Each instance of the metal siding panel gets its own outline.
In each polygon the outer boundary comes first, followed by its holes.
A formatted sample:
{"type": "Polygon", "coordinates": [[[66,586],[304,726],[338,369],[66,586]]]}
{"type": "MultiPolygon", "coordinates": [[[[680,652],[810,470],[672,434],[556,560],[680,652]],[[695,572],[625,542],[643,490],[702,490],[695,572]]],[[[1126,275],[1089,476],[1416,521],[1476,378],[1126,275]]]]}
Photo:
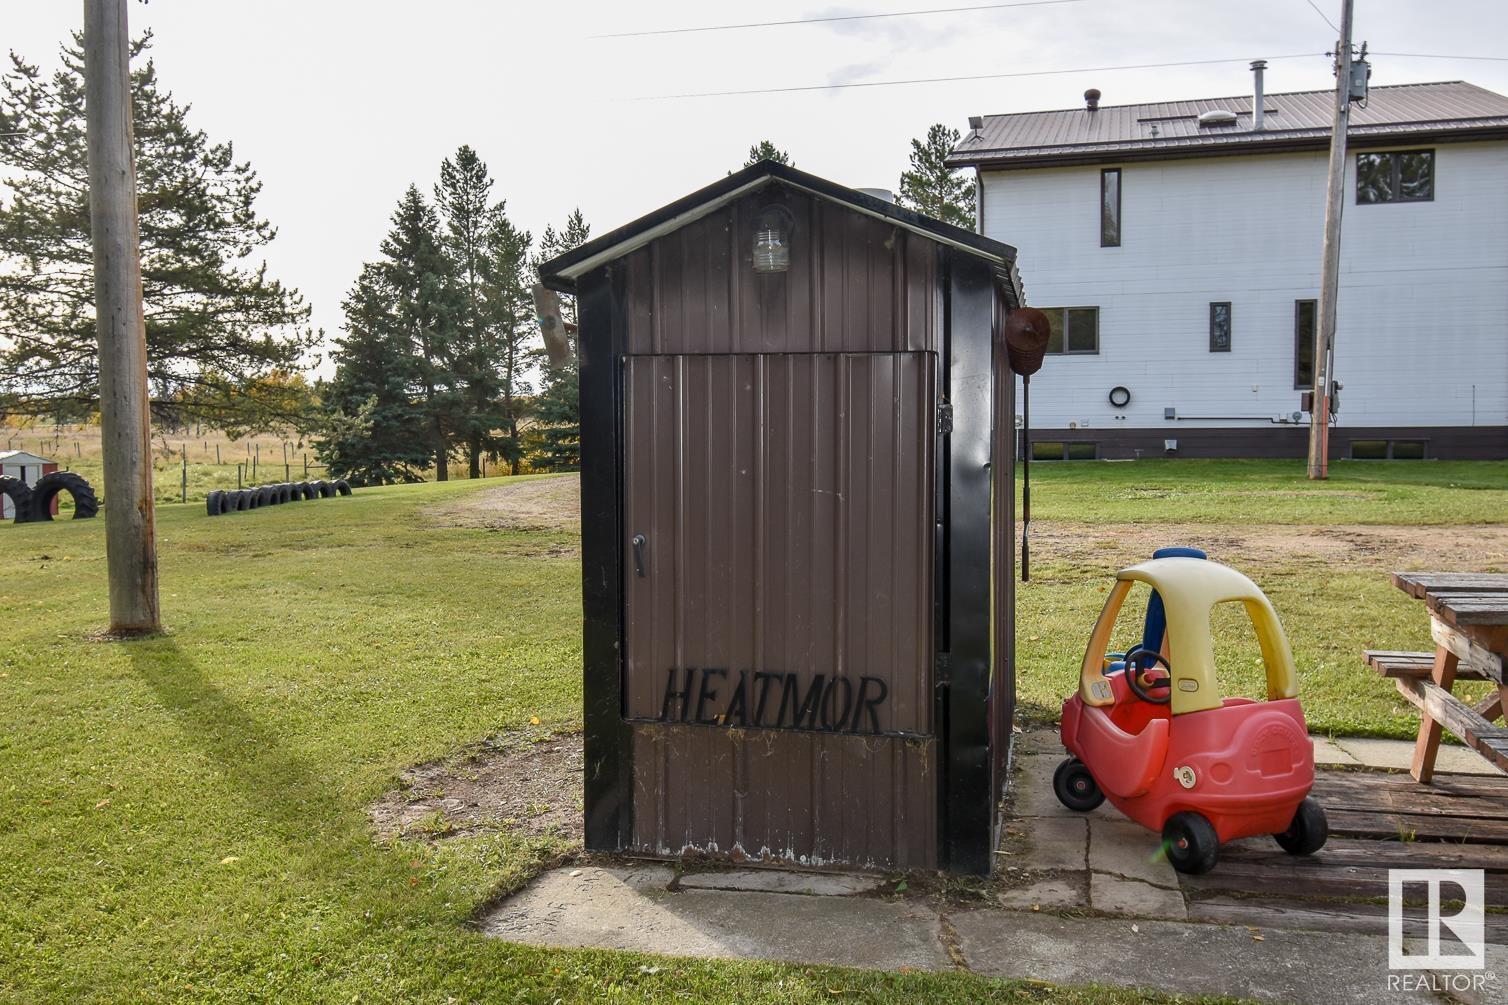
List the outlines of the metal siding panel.
{"type": "MultiPolygon", "coordinates": [[[[632,574],[632,545],[626,544],[628,713],[639,720],[659,716],[667,671],[686,667],[727,669],[718,693],[727,695],[743,669],[886,679],[892,698],[878,710],[881,729],[923,734],[931,729],[930,482],[935,356],[913,355],[755,355],[627,358],[626,433],[628,533],[649,527],[645,578],[632,574]]],[[[753,856],[879,865],[932,865],[935,806],[916,780],[933,778],[932,745],[909,746],[899,738],[636,723],[636,848],[669,855],[688,848],[753,856]]],[[[692,688],[689,715],[697,714],[697,687],[692,688]]]]}

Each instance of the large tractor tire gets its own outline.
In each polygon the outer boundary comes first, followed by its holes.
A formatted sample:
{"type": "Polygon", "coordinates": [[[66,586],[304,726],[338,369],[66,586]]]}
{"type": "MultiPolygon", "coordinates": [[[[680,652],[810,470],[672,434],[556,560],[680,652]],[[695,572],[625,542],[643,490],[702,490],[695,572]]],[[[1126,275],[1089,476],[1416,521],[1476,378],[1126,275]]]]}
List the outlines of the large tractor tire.
{"type": "Polygon", "coordinates": [[[250,509],[253,504],[254,493],[241,488],[234,493],[234,504],[233,508],[237,511],[244,511],[250,509]]]}
{"type": "Polygon", "coordinates": [[[314,484],[320,498],[330,498],[336,495],[336,491],[334,486],[329,480],[319,480],[314,484]]]}
{"type": "Polygon", "coordinates": [[[334,487],[337,493],[342,496],[350,496],[352,493],[352,489],[348,481],[344,479],[339,479],[334,483],[334,487]]]}
{"type": "Polygon", "coordinates": [[[31,521],[31,489],[23,482],[16,478],[2,477],[0,481],[0,493],[9,498],[12,503],[15,523],[25,523],[31,521]]]}
{"type": "Polygon", "coordinates": [[[226,493],[221,490],[213,490],[206,495],[206,511],[208,516],[213,517],[220,515],[225,511],[225,497],[226,493]]]}
{"type": "Polygon", "coordinates": [[[51,506],[53,501],[60,492],[68,491],[74,502],[74,519],[88,519],[98,515],[99,505],[93,489],[85,479],[75,473],[66,471],[55,471],[45,475],[32,487],[31,508],[31,518],[36,521],[52,521],[51,506]]]}
{"type": "Polygon", "coordinates": [[[304,481],[295,484],[296,495],[295,498],[301,501],[304,501],[318,498],[318,493],[314,486],[308,481],[304,481]]]}

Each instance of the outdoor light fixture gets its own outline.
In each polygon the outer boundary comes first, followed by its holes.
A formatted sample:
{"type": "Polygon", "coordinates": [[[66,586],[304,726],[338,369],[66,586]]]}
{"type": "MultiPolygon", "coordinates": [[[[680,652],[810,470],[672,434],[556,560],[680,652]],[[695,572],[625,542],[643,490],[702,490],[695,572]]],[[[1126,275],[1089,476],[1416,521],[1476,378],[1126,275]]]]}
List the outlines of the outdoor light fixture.
{"type": "Polygon", "coordinates": [[[783,273],[788,271],[790,263],[790,235],[794,220],[791,213],[783,206],[771,205],[762,210],[756,222],[752,258],[754,271],[758,273],[783,273]]]}

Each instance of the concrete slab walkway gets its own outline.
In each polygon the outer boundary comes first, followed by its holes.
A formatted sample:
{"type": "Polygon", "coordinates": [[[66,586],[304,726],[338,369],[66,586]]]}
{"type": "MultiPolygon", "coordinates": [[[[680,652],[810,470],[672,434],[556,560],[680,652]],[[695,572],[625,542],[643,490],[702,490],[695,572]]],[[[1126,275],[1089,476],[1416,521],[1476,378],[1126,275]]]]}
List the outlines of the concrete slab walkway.
{"type": "MultiPolygon", "coordinates": [[[[485,934],[537,945],[630,950],[676,956],[761,959],[879,969],[970,970],[986,976],[1043,980],[1066,985],[1098,984],[1320,1005],[1443,1000],[1421,982],[1452,977],[1409,972],[1415,984],[1389,983],[1387,936],[1376,929],[1351,931],[1296,916],[1292,928],[1248,927],[1249,915],[1239,910],[1219,923],[1191,919],[1185,890],[1161,854],[1159,836],[1129,822],[1107,805],[1085,815],[1066,810],[1052,794],[1051,776],[1063,754],[1052,731],[1019,735],[1010,820],[997,855],[993,905],[963,907],[914,893],[895,895],[881,877],[739,868],[683,873],[664,863],[563,868],[544,874],[482,921],[485,934]]],[[[1315,739],[1318,763],[1359,767],[1391,767],[1412,754],[1410,742],[1315,739]]],[[[1475,985],[1452,984],[1447,1000],[1470,1003],[1508,1000],[1508,947],[1489,943],[1487,976],[1475,985]]],[[[1463,749],[1459,768],[1482,774],[1495,772],[1463,749]]]]}
{"type": "MultiPolygon", "coordinates": [[[[1043,980],[1065,985],[1097,984],[1319,1005],[1359,1005],[1376,1002],[1436,1002],[1440,999],[1425,989],[1389,989],[1386,938],[1367,934],[1301,932],[1156,920],[1063,916],[1044,911],[940,907],[925,898],[879,897],[854,878],[755,870],[697,874],[691,887],[666,864],[567,868],[547,872],[485,919],[481,929],[488,935],[535,945],[614,949],[699,958],[745,958],[875,969],[968,970],[991,977],[1043,980]]],[[[1456,991],[1456,1001],[1501,1001],[1505,990],[1497,975],[1508,973],[1508,947],[1488,946],[1490,974],[1479,993],[1456,991]]]]}

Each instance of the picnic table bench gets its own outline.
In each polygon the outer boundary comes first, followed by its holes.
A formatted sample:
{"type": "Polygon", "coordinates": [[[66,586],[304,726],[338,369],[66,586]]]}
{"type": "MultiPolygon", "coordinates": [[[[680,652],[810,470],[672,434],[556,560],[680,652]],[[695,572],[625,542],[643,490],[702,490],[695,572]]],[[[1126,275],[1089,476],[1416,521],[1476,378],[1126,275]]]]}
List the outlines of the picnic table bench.
{"type": "Polygon", "coordinates": [[[1508,725],[1497,725],[1492,721],[1505,715],[1508,696],[1504,665],[1508,660],[1508,574],[1446,573],[1394,573],[1391,581],[1411,597],[1424,600],[1431,617],[1431,634],[1436,646],[1434,653],[1367,650],[1367,663],[1385,677],[1393,679],[1400,692],[1421,710],[1421,722],[1410,773],[1420,782],[1431,781],[1442,732],[1446,728],[1503,772],[1508,772],[1508,725]],[[1490,681],[1496,685],[1493,692],[1475,705],[1469,705],[1451,692],[1459,680],[1490,681]]]}

